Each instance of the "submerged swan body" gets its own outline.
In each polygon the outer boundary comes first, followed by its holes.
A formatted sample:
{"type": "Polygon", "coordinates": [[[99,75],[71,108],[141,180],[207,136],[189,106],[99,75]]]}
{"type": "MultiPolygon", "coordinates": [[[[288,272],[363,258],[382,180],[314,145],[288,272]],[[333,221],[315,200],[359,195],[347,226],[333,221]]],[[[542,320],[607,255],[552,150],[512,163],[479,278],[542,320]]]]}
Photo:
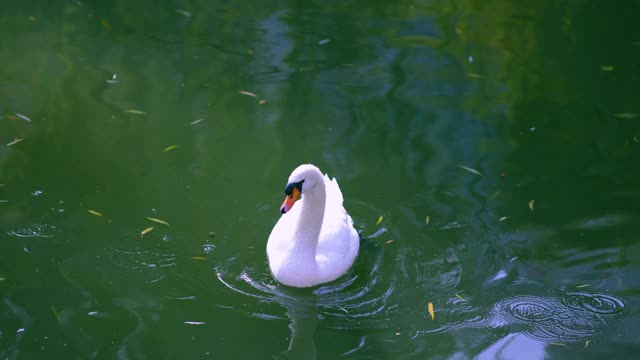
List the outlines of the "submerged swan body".
{"type": "Polygon", "coordinates": [[[309,287],[335,280],[346,272],[352,265],[357,255],[359,247],[359,236],[353,226],[353,221],[343,206],[343,197],[335,177],[332,181],[314,165],[306,164],[296,168],[289,177],[285,192],[287,196],[281,208],[282,215],[270,234],[267,245],[267,252],[270,269],[276,280],[285,285],[296,287],[309,287]],[[295,202],[301,194],[301,199],[295,202]]]}

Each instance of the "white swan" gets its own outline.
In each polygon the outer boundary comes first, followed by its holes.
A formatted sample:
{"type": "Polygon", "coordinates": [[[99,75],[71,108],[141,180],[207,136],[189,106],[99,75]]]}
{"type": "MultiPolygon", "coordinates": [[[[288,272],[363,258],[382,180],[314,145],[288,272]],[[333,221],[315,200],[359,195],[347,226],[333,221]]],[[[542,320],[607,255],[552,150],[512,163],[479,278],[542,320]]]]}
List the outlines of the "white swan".
{"type": "Polygon", "coordinates": [[[276,280],[285,285],[296,287],[309,287],[332,281],[344,274],[352,265],[357,255],[359,247],[359,236],[353,226],[353,222],[343,206],[343,197],[337,182],[322,174],[315,165],[305,164],[296,168],[289,177],[285,191],[286,197],[281,209],[283,214],[271,232],[267,244],[267,254],[271,271],[276,280]],[[296,203],[301,194],[302,198],[296,203]]]}

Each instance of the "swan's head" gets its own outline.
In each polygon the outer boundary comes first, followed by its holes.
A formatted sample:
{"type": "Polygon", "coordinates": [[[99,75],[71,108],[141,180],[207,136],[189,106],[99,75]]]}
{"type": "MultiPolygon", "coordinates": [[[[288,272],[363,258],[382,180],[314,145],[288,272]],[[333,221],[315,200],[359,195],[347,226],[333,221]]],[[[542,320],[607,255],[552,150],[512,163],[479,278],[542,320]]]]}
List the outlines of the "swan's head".
{"type": "Polygon", "coordinates": [[[280,209],[283,214],[289,211],[302,194],[311,190],[317,185],[318,181],[322,181],[322,174],[316,166],[309,164],[305,164],[297,167],[290,175],[285,190],[286,197],[280,209]]]}

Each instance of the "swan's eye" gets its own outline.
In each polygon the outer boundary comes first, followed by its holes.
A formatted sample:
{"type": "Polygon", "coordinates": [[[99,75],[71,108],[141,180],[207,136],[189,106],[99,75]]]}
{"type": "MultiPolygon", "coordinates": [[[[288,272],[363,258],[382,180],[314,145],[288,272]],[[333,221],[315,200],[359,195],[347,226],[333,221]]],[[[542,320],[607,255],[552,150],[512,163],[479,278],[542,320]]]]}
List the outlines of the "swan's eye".
{"type": "Polygon", "coordinates": [[[304,180],[302,180],[302,181],[294,183],[288,183],[285,189],[285,194],[288,196],[292,195],[294,187],[295,188],[300,192],[298,193],[302,193],[302,186],[304,182],[304,180]]]}

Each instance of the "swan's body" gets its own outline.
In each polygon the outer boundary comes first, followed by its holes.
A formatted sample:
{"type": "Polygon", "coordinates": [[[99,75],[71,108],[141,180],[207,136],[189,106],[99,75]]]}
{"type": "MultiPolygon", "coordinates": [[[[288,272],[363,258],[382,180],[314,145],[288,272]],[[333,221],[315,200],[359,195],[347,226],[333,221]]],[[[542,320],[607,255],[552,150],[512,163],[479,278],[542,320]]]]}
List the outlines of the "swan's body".
{"type": "Polygon", "coordinates": [[[344,274],[352,265],[357,255],[359,247],[359,236],[353,226],[353,222],[343,206],[343,197],[336,180],[330,180],[327,175],[323,175],[317,167],[308,164],[299,166],[291,173],[286,190],[287,197],[281,209],[283,214],[271,232],[267,245],[267,254],[271,271],[276,280],[285,285],[296,287],[308,287],[332,281],[344,274]],[[300,193],[304,197],[293,205],[300,193]]]}

